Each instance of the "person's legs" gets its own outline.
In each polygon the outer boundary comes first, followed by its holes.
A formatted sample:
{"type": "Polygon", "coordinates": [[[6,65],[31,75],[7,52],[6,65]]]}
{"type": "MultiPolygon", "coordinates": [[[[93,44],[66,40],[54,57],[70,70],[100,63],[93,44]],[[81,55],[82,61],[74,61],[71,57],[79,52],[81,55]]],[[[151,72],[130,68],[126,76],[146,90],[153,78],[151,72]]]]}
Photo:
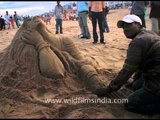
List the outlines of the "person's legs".
{"type": "Polygon", "coordinates": [[[83,25],[82,21],[83,23],[82,18],[82,14],[80,12],[79,15],[77,16],[79,16],[78,20],[80,29],[81,31],[81,35],[84,35],[83,26],[83,25]]]}
{"type": "Polygon", "coordinates": [[[104,33],[106,29],[106,21],[105,16],[102,21],[102,26],[104,33]]]}
{"type": "Polygon", "coordinates": [[[17,28],[19,28],[19,21],[17,20],[15,21],[16,23],[17,28]]]}
{"type": "Polygon", "coordinates": [[[56,19],[56,34],[58,34],[59,28],[59,19],[56,19]]]}
{"type": "Polygon", "coordinates": [[[110,32],[110,31],[107,20],[107,14],[105,18],[106,26],[106,31],[109,32],[110,32]]]}
{"type": "Polygon", "coordinates": [[[103,43],[104,43],[104,33],[102,25],[102,22],[104,17],[102,12],[97,13],[98,15],[97,20],[98,18],[98,22],[100,34],[100,42],[103,43]]]}
{"type": "MultiPolygon", "coordinates": [[[[97,30],[96,32],[97,22],[97,13],[96,12],[92,12],[92,20],[93,34],[93,39],[94,39],[93,43],[97,43],[98,39],[97,30]]],[[[102,23],[101,22],[101,24],[102,24],[102,23]]]]}
{"type": "Polygon", "coordinates": [[[3,22],[1,18],[0,19],[0,30],[2,30],[3,24],[3,22]]]}
{"type": "Polygon", "coordinates": [[[62,19],[59,19],[60,31],[61,35],[63,33],[62,24],[62,19]]]}
{"type": "Polygon", "coordinates": [[[159,31],[158,20],[157,18],[151,18],[151,30],[158,34],[159,31]]]}
{"type": "Polygon", "coordinates": [[[126,110],[137,113],[146,114],[159,114],[160,112],[160,96],[157,96],[148,91],[144,88],[142,88],[136,91],[128,97],[128,103],[125,103],[124,106],[126,110]]]}
{"type": "Polygon", "coordinates": [[[89,28],[88,30],[87,17],[88,16],[87,12],[83,12],[82,15],[82,22],[84,34],[82,34],[86,37],[84,38],[90,39],[91,36],[90,35],[89,28]]]}
{"type": "Polygon", "coordinates": [[[143,87],[144,81],[143,77],[140,78],[134,81],[132,86],[132,90],[135,91],[143,87]]]}
{"type": "Polygon", "coordinates": [[[14,28],[14,21],[12,19],[10,22],[12,26],[13,30],[14,28]]]}
{"type": "Polygon", "coordinates": [[[107,21],[107,19],[108,18],[104,17],[102,24],[103,31],[106,32],[110,32],[107,21]]]}
{"type": "Polygon", "coordinates": [[[10,28],[10,21],[9,20],[5,21],[7,22],[8,28],[9,30],[10,28]]]}
{"type": "Polygon", "coordinates": [[[5,31],[6,27],[5,20],[3,18],[2,25],[4,27],[2,27],[5,31]]]}

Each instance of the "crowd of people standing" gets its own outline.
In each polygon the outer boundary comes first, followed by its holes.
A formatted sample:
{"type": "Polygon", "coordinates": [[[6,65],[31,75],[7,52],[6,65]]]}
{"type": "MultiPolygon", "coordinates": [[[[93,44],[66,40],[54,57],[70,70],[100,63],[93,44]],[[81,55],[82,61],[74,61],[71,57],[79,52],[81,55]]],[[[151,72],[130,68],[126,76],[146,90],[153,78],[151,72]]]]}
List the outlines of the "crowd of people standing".
{"type": "Polygon", "coordinates": [[[12,29],[17,28],[15,27],[19,28],[21,24],[20,23],[20,18],[16,11],[15,10],[13,15],[11,15],[9,14],[7,10],[6,13],[3,18],[1,15],[0,20],[0,30],[5,29],[9,29],[14,28],[12,29]],[[15,26],[16,24],[16,27],[15,26]]]}
{"type": "MultiPolygon", "coordinates": [[[[54,9],[54,13],[56,24],[56,34],[60,33],[63,34],[63,21],[67,19],[67,15],[68,13],[72,14],[73,12],[74,16],[68,15],[71,17],[68,17],[72,20],[76,19],[78,21],[81,32],[78,36],[79,38],[83,38],[90,39],[93,35],[93,44],[96,44],[98,41],[98,37],[101,39],[99,41],[105,45],[106,41],[104,37],[104,32],[109,33],[110,29],[107,21],[107,17],[110,10],[108,5],[106,1],[80,1],[74,2],[72,11],[67,11],[60,3],[60,1],[57,1],[57,4],[54,9]],[[88,18],[89,18],[92,24],[92,34],[91,36],[90,31],[88,27],[88,18]],[[99,37],[97,33],[97,32],[97,24],[99,28],[99,37]],[[72,16],[73,19],[71,19],[72,16]]],[[[149,19],[150,17],[151,25],[151,30],[157,33],[158,34],[160,34],[160,14],[156,11],[160,11],[160,3],[157,1],[132,1],[130,12],[130,14],[133,14],[138,16],[142,20],[142,24],[145,29],[146,27],[146,17],[147,7],[150,6],[149,19]]],[[[10,15],[7,10],[4,16],[5,17],[0,16],[0,30],[4,29],[19,28],[21,24],[20,21],[20,17],[15,10],[13,15],[10,15]]],[[[48,22],[51,26],[51,16],[47,15],[48,16],[43,17],[44,23],[45,21],[48,26],[48,22]]]]}
{"type": "MultiPolygon", "coordinates": [[[[87,24],[88,24],[87,20],[90,19],[92,24],[92,28],[93,44],[95,44],[98,42],[98,38],[99,38],[100,43],[105,44],[106,42],[105,38],[104,37],[104,32],[110,33],[110,29],[107,20],[107,16],[110,10],[110,9],[106,1],[77,1],[74,7],[76,6],[77,10],[76,12],[81,32],[78,36],[79,38],[83,38],[90,39],[91,37],[90,31],[87,24]],[[98,36],[97,29],[97,24],[98,22],[99,32],[99,36],[98,36]]],[[[158,1],[132,1],[130,12],[130,14],[132,14],[136,15],[141,19],[143,28],[146,28],[146,17],[147,7],[150,7],[149,17],[151,21],[151,30],[157,33],[158,34],[160,34],[160,14],[156,11],[160,11],[160,6],[158,1]]],[[[62,18],[61,24],[63,20],[63,13],[64,14],[65,14],[64,16],[66,16],[66,11],[67,10],[63,10],[61,16],[62,18]],[[64,13],[63,12],[64,11],[64,13]]],[[[62,5],[61,7],[64,9],[62,5]]],[[[61,26],[63,26],[62,24],[61,26]]]]}
{"type": "MultiPolygon", "coordinates": [[[[100,43],[106,44],[106,41],[104,37],[104,32],[110,33],[110,29],[107,20],[107,16],[110,10],[108,5],[106,3],[108,2],[102,1],[89,1],[91,2],[85,1],[77,1],[74,7],[76,6],[76,11],[74,8],[74,12],[75,10],[77,15],[79,25],[81,32],[78,36],[79,38],[83,38],[90,39],[91,37],[90,31],[88,27],[88,18],[90,19],[92,24],[92,28],[93,44],[96,44],[98,41],[98,37],[100,37],[100,43]],[[98,23],[99,31],[100,36],[98,36],[97,31],[97,24],[98,23]]],[[[151,11],[150,9],[149,17],[151,21],[151,30],[159,34],[160,28],[160,16],[157,11],[159,11],[160,10],[159,3],[157,3],[154,1],[148,2],[150,1],[132,1],[130,12],[130,14],[133,14],[139,16],[142,21],[142,25],[145,29],[146,27],[146,16],[147,8],[150,4],[151,11]]],[[[62,23],[64,19],[63,20],[64,16],[66,19],[66,10],[65,10],[62,5],[61,8],[64,10],[61,10],[61,17],[60,28],[61,30],[63,25],[62,23]]],[[[57,15],[57,7],[55,7],[55,18],[57,15]]],[[[58,28],[56,26],[56,32],[58,28]]],[[[57,23],[56,21],[57,25],[58,25],[58,21],[57,23]]],[[[56,20],[57,21],[57,17],[56,20]]],[[[60,4],[60,1],[59,2],[60,4]]],[[[56,33],[57,35],[57,32],[56,33]]]]}

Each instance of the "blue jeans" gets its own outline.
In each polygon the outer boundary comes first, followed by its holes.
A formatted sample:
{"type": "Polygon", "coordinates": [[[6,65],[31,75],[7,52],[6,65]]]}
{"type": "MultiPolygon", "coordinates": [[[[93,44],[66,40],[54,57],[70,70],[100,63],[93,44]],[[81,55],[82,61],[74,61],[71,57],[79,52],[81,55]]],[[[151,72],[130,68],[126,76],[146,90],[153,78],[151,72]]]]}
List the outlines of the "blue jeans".
{"type": "Polygon", "coordinates": [[[87,21],[88,13],[86,12],[83,12],[79,13],[79,25],[81,30],[81,34],[87,38],[90,38],[91,37],[88,27],[87,21]]]}
{"type": "Polygon", "coordinates": [[[141,78],[137,80],[136,80],[134,84],[133,85],[133,89],[136,91],[128,97],[128,103],[127,103],[124,105],[126,110],[137,113],[146,114],[160,114],[160,96],[157,96],[153,94],[149,91],[147,90],[143,87],[144,81],[144,80],[145,79],[141,78]]]}

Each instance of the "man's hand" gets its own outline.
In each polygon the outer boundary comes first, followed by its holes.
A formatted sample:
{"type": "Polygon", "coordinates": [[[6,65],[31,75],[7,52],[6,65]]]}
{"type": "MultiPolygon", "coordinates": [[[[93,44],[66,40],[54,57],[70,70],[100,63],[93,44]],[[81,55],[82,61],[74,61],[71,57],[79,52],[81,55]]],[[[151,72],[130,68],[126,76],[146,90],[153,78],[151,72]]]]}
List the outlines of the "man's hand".
{"type": "Polygon", "coordinates": [[[92,16],[91,7],[89,7],[89,19],[92,20],[92,16]]]}
{"type": "Polygon", "coordinates": [[[102,13],[105,18],[105,9],[104,7],[102,13]]]}
{"type": "Polygon", "coordinates": [[[94,91],[94,95],[95,94],[99,97],[107,97],[108,93],[114,92],[113,91],[113,89],[109,86],[105,87],[99,88],[94,91]]]}
{"type": "Polygon", "coordinates": [[[89,12],[89,19],[92,20],[92,12],[89,12]]]}

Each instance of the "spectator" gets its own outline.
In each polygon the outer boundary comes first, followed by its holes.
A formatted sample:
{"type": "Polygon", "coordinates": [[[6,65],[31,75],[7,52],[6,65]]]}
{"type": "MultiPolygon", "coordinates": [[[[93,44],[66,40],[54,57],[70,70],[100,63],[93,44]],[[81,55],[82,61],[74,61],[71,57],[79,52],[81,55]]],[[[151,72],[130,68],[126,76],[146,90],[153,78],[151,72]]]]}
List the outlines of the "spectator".
{"type": "Polygon", "coordinates": [[[73,14],[75,14],[77,10],[77,6],[76,3],[73,3],[73,7],[72,8],[73,14]]]}
{"type": "Polygon", "coordinates": [[[78,19],[80,28],[81,30],[81,35],[80,33],[79,37],[82,38],[90,39],[91,37],[88,27],[87,20],[89,10],[88,7],[88,3],[85,1],[79,1],[78,0],[77,5],[78,19]]]}
{"type": "Polygon", "coordinates": [[[0,20],[0,30],[5,29],[5,21],[1,15],[0,20]]]}
{"type": "Polygon", "coordinates": [[[106,33],[110,32],[107,20],[107,15],[109,12],[109,8],[106,4],[105,9],[104,18],[102,24],[102,25],[104,32],[108,32],[106,33]]]}
{"type": "Polygon", "coordinates": [[[64,10],[63,19],[66,20],[67,20],[67,10],[64,10]]]}
{"type": "Polygon", "coordinates": [[[105,44],[104,37],[104,33],[102,25],[102,23],[104,16],[105,6],[105,2],[103,1],[90,1],[89,4],[89,17],[92,22],[93,32],[93,37],[94,41],[93,39],[93,44],[96,44],[98,41],[98,35],[96,30],[97,26],[97,22],[98,20],[98,24],[100,33],[100,43],[105,44]]]}
{"type": "Polygon", "coordinates": [[[10,29],[10,14],[9,16],[8,12],[7,10],[4,18],[5,18],[5,24],[8,25],[8,29],[10,29]]]}
{"type": "Polygon", "coordinates": [[[156,11],[160,11],[160,2],[158,1],[151,1],[151,8],[149,16],[151,20],[151,30],[160,35],[159,28],[160,24],[159,26],[160,16],[159,12],[156,11]]]}
{"type": "Polygon", "coordinates": [[[59,32],[59,27],[60,29],[60,33],[62,34],[63,34],[62,27],[63,13],[63,8],[60,4],[60,1],[57,1],[57,5],[55,6],[55,10],[54,14],[55,12],[56,26],[56,34],[58,34],[59,32]]]}
{"type": "Polygon", "coordinates": [[[51,18],[51,17],[48,13],[44,15],[44,20],[47,26],[48,24],[48,22],[50,26],[51,24],[51,20],[50,22],[51,18]]]}
{"type": "Polygon", "coordinates": [[[14,11],[14,20],[16,24],[16,25],[18,29],[20,25],[19,18],[19,17],[16,11],[14,11]]]}
{"type": "Polygon", "coordinates": [[[149,1],[133,1],[132,3],[131,14],[134,14],[138,16],[138,18],[139,16],[142,22],[142,26],[146,28],[145,18],[145,14],[146,6],[149,5],[149,1]]]}
{"type": "Polygon", "coordinates": [[[11,14],[10,18],[10,22],[12,26],[13,30],[14,28],[14,19],[11,14]]]}

